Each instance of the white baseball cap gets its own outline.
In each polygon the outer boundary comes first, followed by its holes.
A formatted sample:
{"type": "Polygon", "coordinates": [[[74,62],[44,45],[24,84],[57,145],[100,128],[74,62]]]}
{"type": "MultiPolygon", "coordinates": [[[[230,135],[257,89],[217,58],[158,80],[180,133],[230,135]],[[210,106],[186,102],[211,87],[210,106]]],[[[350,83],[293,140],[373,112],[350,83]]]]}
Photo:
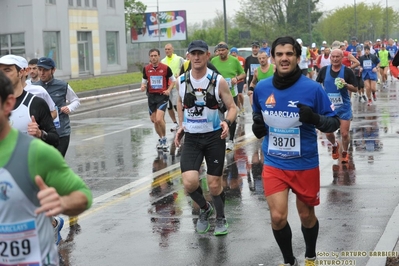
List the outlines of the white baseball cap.
{"type": "Polygon", "coordinates": [[[295,40],[300,44],[302,44],[303,43],[301,39],[299,38],[295,40]]]}
{"type": "Polygon", "coordinates": [[[17,65],[19,68],[24,69],[28,67],[28,63],[26,59],[20,56],[14,55],[8,54],[10,55],[6,55],[0,58],[0,64],[7,65],[17,65]]]}
{"type": "Polygon", "coordinates": [[[316,43],[312,43],[311,46],[311,48],[316,48],[316,43]]]}
{"type": "Polygon", "coordinates": [[[325,41],[323,41],[322,44],[327,44],[327,42],[325,41]]]}
{"type": "Polygon", "coordinates": [[[382,40],[380,39],[375,40],[378,42],[382,40]]]}

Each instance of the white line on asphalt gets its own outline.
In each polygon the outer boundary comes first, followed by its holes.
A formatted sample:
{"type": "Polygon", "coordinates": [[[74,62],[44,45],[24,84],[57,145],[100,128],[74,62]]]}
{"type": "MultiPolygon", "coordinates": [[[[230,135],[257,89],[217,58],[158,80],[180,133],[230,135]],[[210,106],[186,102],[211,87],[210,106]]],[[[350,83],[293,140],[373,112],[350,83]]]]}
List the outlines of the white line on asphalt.
{"type": "Polygon", "coordinates": [[[86,111],[79,113],[68,115],[71,117],[73,117],[81,115],[85,115],[89,113],[101,111],[111,109],[116,108],[127,105],[136,104],[140,104],[148,101],[148,99],[146,97],[145,99],[139,100],[134,100],[134,101],[121,104],[113,105],[108,107],[86,111]]]}
{"type": "Polygon", "coordinates": [[[93,137],[84,139],[81,141],[86,141],[91,140],[102,137],[109,135],[110,135],[122,132],[123,131],[135,128],[142,126],[142,124],[138,124],[140,125],[137,125],[130,127],[120,130],[111,132],[105,134],[97,135],[93,137]]]}

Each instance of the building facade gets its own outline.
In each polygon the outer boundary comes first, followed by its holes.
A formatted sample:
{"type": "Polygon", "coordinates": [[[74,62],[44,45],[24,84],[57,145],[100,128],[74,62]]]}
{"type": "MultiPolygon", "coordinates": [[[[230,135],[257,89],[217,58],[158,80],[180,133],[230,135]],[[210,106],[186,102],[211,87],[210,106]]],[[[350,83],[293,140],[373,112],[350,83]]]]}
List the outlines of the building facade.
{"type": "Polygon", "coordinates": [[[63,78],[76,78],[93,75],[127,72],[125,21],[124,16],[124,0],[0,0],[0,51],[0,55],[12,54],[24,56],[28,60],[44,56],[52,58],[56,63],[57,68],[56,75],[63,78]]]}

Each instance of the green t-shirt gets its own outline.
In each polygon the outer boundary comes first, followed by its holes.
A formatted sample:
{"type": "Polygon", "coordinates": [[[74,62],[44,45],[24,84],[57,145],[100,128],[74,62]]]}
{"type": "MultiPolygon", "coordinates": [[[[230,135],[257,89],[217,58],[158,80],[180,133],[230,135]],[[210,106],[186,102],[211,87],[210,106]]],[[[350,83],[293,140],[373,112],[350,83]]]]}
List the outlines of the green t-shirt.
{"type": "MultiPolygon", "coordinates": [[[[229,55],[226,61],[222,61],[219,56],[212,58],[211,62],[216,68],[229,85],[231,92],[233,88],[234,90],[234,86],[231,85],[231,79],[239,75],[244,73],[244,70],[241,65],[239,61],[236,57],[229,55]]],[[[235,96],[234,93],[233,96],[235,96]]]]}
{"type": "Polygon", "coordinates": [[[381,50],[378,52],[378,56],[380,60],[380,65],[381,67],[385,67],[389,66],[389,58],[388,60],[389,52],[386,50],[381,50]]]}
{"type": "MultiPolygon", "coordinates": [[[[66,163],[60,152],[51,146],[38,139],[34,139],[30,145],[28,153],[28,167],[31,180],[35,185],[35,176],[37,175],[41,176],[46,185],[50,187],[54,187],[59,195],[64,196],[69,194],[75,191],[79,191],[86,195],[88,202],[87,209],[92,205],[92,195],[90,190],[81,178],[76,174],[73,171],[66,163]]],[[[8,162],[13,152],[17,142],[18,134],[23,134],[12,128],[6,138],[0,141],[0,168],[4,167],[8,162]]]]}

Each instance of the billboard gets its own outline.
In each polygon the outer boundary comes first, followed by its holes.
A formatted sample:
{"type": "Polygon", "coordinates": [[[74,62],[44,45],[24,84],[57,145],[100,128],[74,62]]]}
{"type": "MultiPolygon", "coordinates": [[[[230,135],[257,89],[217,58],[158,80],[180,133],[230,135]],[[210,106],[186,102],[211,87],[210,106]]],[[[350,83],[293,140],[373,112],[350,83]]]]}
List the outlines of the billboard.
{"type": "Polygon", "coordinates": [[[186,11],[184,10],[177,11],[159,11],[159,21],[157,18],[157,12],[151,12],[143,14],[143,24],[141,25],[133,26],[131,29],[131,39],[132,43],[148,42],[169,41],[173,41],[186,40],[187,36],[186,11]]]}

